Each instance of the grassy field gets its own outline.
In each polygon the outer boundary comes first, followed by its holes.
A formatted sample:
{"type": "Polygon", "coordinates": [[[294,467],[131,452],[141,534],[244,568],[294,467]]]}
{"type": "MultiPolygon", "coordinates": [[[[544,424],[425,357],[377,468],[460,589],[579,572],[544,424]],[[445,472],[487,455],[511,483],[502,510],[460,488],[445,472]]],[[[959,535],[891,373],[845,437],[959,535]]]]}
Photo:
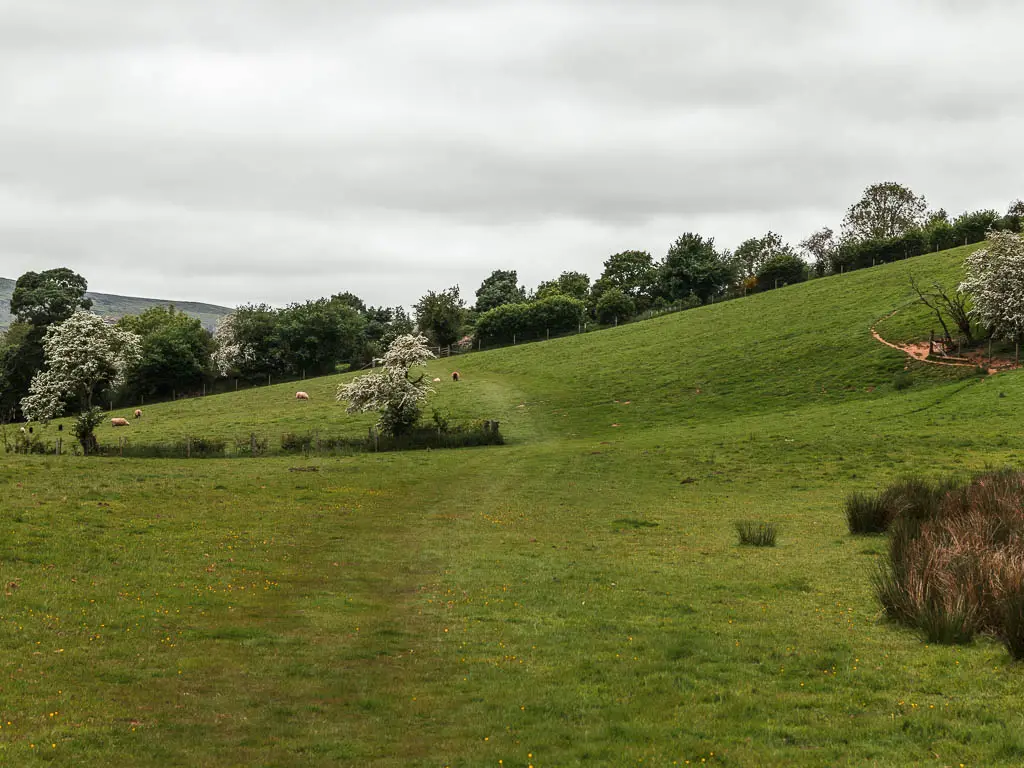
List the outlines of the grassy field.
{"type": "MultiPolygon", "coordinates": [[[[929,647],[919,636],[881,620],[870,579],[886,540],[848,535],[840,506],[845,495],[907,473],[930,476],[1022,461],[1024,439],[1016,429],[1024,378],[909,364],[910,388],[893,386],[908,361],[870,338],[871,324],[911,299],[908,273],[955,280],[963,248],[596,333],[458,358],[464,381],[450,382],[451,361],[434,362],[429,373],[443,378],[433,403],[459,419],[498,418],[509,442],[503,447],[331,457],[172,461],[5,456],[0,461],[0,764],[499,766],[634,765],[1020,765],[1024,759],[1024,719],[1018,705],[1024,671],[992,640],[963,647],[929,647]],[[777,523],[780,542],[773,548],[739,547],[734,524],[742,519],[777,523]]],[[[303,382],[313,401],[295,402],[293,384],[154,406],[130,430],[133,441],[261,433],[274,440],[287,430],[360,435],[371,420],[349,416],[331,398],[341,376],[303,382]]],[[[915,335],[913,309],[897,315],[907,337],[915,335]]]]}

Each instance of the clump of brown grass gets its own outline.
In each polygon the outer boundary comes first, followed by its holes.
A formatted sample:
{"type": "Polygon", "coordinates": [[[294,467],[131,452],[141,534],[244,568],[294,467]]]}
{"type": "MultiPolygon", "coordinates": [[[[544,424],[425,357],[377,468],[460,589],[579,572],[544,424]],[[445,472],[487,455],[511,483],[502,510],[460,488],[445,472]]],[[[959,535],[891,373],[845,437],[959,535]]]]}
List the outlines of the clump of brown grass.
{"type": "Polygon", "coordinates": [[[900,622],[921,629],[931,642],[950,643],[967,642],[980,632],[1000,637],[1014,658],[1024,658],[1024,472],[1002,471],[978,475],[966,484],[934,487],[930,496],[919,489],[910,495],[912,503],[907,503],[891,518],[889,556],[875,577],[876,593],[888,616],[900,622]]]}

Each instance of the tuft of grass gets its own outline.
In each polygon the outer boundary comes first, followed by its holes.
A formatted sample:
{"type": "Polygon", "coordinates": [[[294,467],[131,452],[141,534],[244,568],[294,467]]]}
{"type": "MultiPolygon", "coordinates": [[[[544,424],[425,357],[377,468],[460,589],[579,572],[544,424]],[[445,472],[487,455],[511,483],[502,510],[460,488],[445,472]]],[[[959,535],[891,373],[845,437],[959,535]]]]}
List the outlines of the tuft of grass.
{"type": "Polygon", "coordinates": [[[939,643],[967,643],[980,633],[1002,637],[1012,655],[1024,652],[1024,591],[1020,587],[1024,570],[1024,472],[1002,470],[978,474],[966,486],[953,481],[935,486],[903,480],[892,485],[879,496],[892,514],[888,557],[874,577],[875,593],[887,615],[899,622],[922,630],[929,641],[939,643]]]}
{"type": "Polygon", "coordinates": [[[747,521],[737,521],[735,525],[739,539],[739,544],[746,546],[764,547],[775,546],[776,542],[777,531],[775,523],[747,521]]]}
{"type": "Polygon", "coordinates": [[[888,528],[890,522],[887,509],[880,495],[855,491],[847,497],[844,507],[849,529],[852,534],[865,534],[884,533],[888,528]]]}

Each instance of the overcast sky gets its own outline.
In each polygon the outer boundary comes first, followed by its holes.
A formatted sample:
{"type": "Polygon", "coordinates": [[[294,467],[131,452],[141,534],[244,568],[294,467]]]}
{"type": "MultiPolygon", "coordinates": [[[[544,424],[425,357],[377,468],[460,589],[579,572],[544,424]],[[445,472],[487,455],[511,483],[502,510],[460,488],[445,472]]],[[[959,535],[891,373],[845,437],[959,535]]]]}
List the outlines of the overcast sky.
{"type": "Polygon", "coordinates": [[[373,304],[412,304],[424,291],[459,284],[470,302],[481,280],[495,268],[515,269],[528,287],[568,269],[599,276],[603,259],[620,250],[643,249],[660,258],[676,235],[696,230],[728,248],[772,228],[794,243],[824,224],[838,228],[844,210],[872,181],[899,180],[951,212],[1006,205],[1024,194],[1024,3],[1017,0],[502,0],[0,0],[0,277],[67,265],[85,276],[95,291],[234,305],[249,301],[283,304],[351,290],[373,304]]]}

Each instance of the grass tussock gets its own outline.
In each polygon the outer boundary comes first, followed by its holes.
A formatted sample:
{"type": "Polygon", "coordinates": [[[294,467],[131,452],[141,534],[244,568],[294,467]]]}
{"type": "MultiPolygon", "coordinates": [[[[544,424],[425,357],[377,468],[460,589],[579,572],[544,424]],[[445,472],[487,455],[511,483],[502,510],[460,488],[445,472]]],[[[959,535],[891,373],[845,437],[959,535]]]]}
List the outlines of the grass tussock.
{"type": "Polygon", "coordinates": [[[875,577],[876,593],[887,615],[899,622],[920,629],[932,643],[964,643],[983,633],[1001,638],[1015,660],[1024,658],[1024,472],[1002,471],[984,473],[963,484],[896,484],[882,493],[894,511],[890,521],[889,554],[875,577]]]}
{"type": "Polygon", "coordinates": [[[776,546],[777,531],[775,524],[766,522],[738,521],[736,525],[740,545],[762,547],[776,546]]]}
{"type": "Polygon", "coordinates": [[[930,483],[917,477],[908,477],[897,480],[878,494],[854,492],[847,498],[844,507],[849,529],[852,534],[865,534],[882,533],[888,530],[893,521],[900,518],[926,519],[932,516],[936,507],[950,490],[956,486],[953,482],[930,483]]]}

